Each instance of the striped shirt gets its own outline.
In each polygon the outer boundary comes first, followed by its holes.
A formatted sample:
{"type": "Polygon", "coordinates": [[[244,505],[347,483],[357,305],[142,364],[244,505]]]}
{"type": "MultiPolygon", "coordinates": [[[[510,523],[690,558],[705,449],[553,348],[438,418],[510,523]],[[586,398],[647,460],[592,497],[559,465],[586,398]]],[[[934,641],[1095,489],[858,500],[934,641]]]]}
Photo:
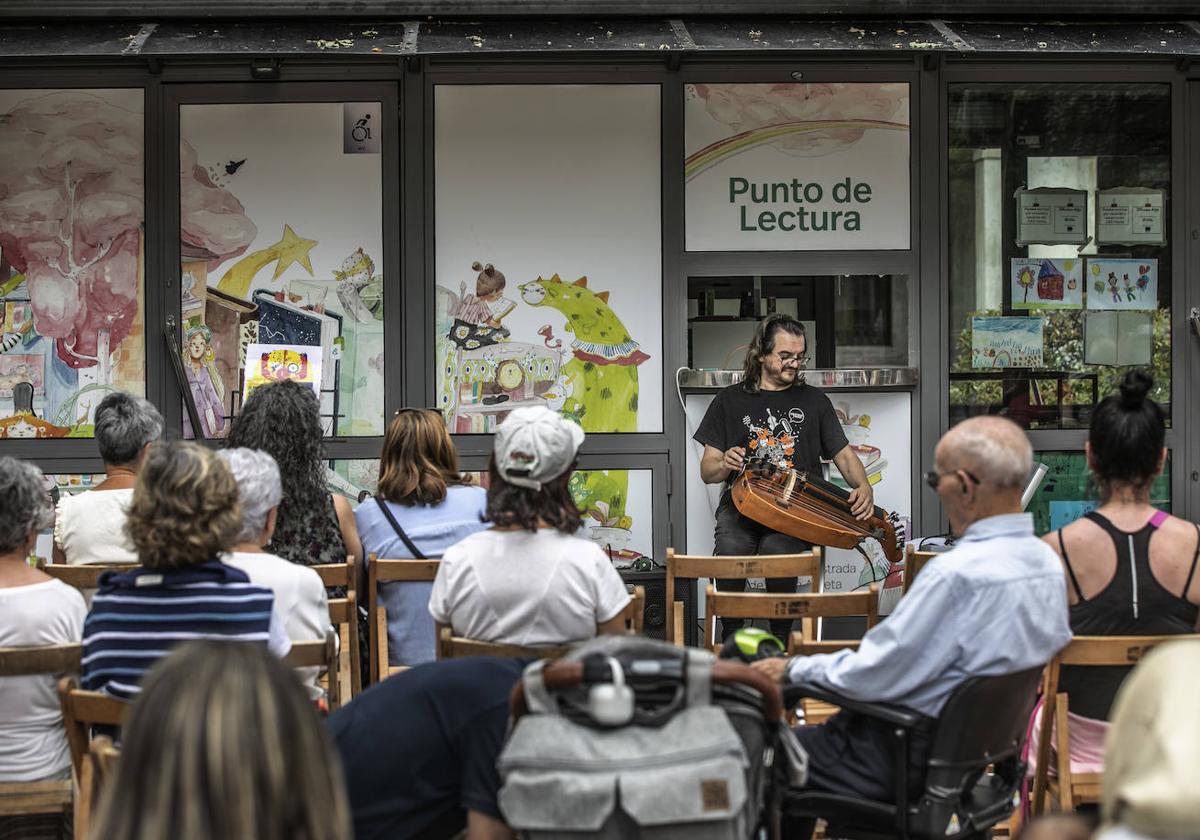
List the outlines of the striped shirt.
{"type": "Polygon", "coordinates": [[[141,569],[125,572],[108,572],[102,575],[83,629],[82,685],[85,689],[104,692],[121,699],[132,699],[140,690],[139,684],[144,673],[177,644],[193,639],[222,638],[268,643],[273,652],[283,656],[291,646],[284,635],[278,640],[272,590],[251,584],[245,572],[214,560],[193,566],[164,571],[141,569]]]}

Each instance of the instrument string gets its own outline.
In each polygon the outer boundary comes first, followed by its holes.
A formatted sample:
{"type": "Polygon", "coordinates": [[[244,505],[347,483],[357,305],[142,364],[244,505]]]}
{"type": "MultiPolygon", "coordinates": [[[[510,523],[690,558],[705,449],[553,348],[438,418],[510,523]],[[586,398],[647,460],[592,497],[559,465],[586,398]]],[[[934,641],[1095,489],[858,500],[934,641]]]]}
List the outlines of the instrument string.
{"type": "MultiPolygon", "coordinates": [[[[812,497],[802,491],[790,493],[786,499],[788,504],[808,513],[829,517],[835,520],[840,527],[864,538],[873,536],[867,525],[855,519],[839,516],[838,513],[849,514],[849,510],[829,510],[834,506],[822,499],[812,497]]],[[[750,478],[748,482],[751,489],[759,491],[777,505],[781,495],[778,491],[778,486],[769,480],[750,478]]]]}

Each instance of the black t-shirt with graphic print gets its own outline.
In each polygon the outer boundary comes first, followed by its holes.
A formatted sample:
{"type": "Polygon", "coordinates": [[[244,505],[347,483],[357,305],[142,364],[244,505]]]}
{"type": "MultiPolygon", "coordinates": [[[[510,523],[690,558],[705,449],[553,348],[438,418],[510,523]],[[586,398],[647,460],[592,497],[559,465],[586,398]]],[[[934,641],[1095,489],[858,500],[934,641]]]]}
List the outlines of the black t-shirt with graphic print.
{"type": "Polygon", "coordinates": [[[820,476],[820,458],[831,458],[849,443],[827,394],[810,385],[801,382],[783,391],[746,392],[741,382],[719,390],[692,438],[700,443],[724,451],[734,446],[745,446],[747,458],[765,458],[782,467],[810,471],[820,476]]]}

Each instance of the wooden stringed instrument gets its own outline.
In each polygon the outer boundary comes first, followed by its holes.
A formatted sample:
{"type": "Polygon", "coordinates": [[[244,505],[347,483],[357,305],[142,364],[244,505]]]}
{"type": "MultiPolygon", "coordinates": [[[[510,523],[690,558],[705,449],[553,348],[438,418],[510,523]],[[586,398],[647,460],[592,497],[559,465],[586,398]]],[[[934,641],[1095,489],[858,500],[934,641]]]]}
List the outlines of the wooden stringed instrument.
{"type": "Polygon", "coordinates": [[[899,516],[875,506],[870,519],[860,521],[852,515],[848,492],[808,471],[781,468],[769,462],[753,459],[735,480],[731,492],[735,507],[745,516],[775,531],[818,545],[857,550],[865,555],[860,543],[869,538],[876,539],[889,563],[901,563],[903,549],[903,532],[898,530],[900,523],[899,516]]]}

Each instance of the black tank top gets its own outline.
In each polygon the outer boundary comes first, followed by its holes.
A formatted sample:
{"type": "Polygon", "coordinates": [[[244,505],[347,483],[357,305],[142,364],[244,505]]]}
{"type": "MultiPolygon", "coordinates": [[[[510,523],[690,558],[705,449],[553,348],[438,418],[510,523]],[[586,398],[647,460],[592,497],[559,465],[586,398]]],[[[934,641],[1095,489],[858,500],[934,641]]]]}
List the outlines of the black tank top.
{"type": "MultiPolygon", "coordinates": [[[[1061,554],[1078,600],[1070,609],[1070,624],[1074,635],[1094,636],[1186,634],[1195,632],[1200,607],[1186,599],[1200,555],[1200,526],[1197,526],[1198,543],[1182,594],[1178,595],[1165,589],[1153,575],[1149,560],[1150,541],[1160,522],[1157,516],[1136,532],[1125,532],[1115,527],[1107,518],[1094,511],[1086,514],[1087,518],[1105,530],[1113,542],[1117,557],[1116,570],[1110,583],[1091,599],[1085,599],[1067,555],[1060,529],[1058,537],[1061,554]]],[[[1069,666],[1062,669],[1059,690],[1069,694],[1069,711],[1094,719],[1107,720],[1118,689],[1132,668],[1069,666]]]]}

